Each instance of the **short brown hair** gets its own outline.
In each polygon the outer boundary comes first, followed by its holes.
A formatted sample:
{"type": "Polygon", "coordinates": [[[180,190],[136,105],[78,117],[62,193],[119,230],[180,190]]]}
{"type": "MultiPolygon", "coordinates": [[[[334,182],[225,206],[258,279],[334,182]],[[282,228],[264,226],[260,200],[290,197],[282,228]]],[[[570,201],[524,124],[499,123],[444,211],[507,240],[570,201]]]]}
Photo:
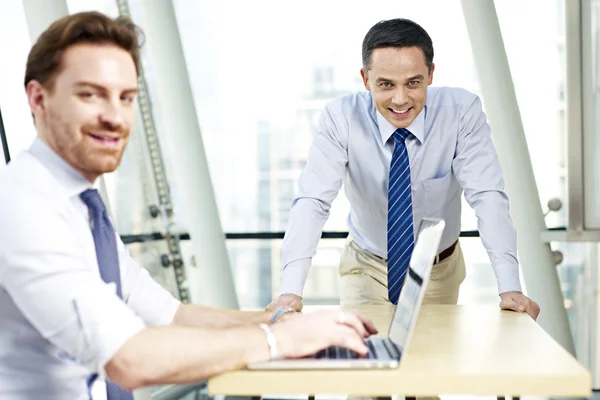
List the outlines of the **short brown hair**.
{"type": "Polygon", "coordinates": [[[143,39],[142,30],[127,17],[120,17],[113,19],[99,12],[83,12],[66,16],[54,22],[42,33],[32,48],[28,56],[24,83],[26,87],[31,80],[36,80],[47,87],[52,85],[52,80],[60,70],[62,55],[69,47],[79,43],[112,44],[126,50],[132,57],[139,75],[140,51],[143,39]]]}

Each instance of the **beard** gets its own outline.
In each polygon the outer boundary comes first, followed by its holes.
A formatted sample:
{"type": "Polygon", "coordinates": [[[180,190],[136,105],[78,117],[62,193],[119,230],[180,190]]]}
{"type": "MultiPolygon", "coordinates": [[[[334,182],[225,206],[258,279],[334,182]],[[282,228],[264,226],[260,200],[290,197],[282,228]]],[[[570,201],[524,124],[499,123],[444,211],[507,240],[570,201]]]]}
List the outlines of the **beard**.
{"type": "Polygon", "coordinates": [[[49,113],[47,130],[44,136],[40,135],[49,146],[64,160],[87,179],[92,181],[102,174],[113,172],[119,166],[129,138],[130,131],[125,125],[117,125],[92,123],[79,126],[67,123],[56,116],[49,113]],[[90,134],[100,132],[119,137],[119,143],[114,146],[104,146],[96,141],[90,134]]]}

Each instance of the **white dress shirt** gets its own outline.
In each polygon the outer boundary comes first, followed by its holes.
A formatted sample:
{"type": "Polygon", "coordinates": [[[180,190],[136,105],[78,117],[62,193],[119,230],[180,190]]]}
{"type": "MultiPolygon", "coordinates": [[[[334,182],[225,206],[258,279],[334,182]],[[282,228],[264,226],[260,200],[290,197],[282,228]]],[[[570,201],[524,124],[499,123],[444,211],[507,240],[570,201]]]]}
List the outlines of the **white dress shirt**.
{"type": "Polygon", "coordinates": [[[115,283],[107,284],[100,277],[87,207],[78,196],[93,185],[37,138],[29,149],[20,154],[0,172],[0,310],[0,399],[89,399],[88,377],[93,373],[103,374],[105,365],[125,342],[149,325],[165,325],[171,323],[180,303],[150,277],[130,256],[117,235],[123,300],[117,296],[115,283]]]}
{"type": "MultiPolygon", "coordinates": [[[[429,87],[425,107],[407,129],[412,133],[406,140],[410,163],[414,228],[416,232],[423,217],[443,218],[447,224],[438,251],[446,249],[456,241],[461,229],[461,195],[464,189],[466,201],[475,209],[482,241],[488,253],[497,278],[499,292],[521,291],[516,250],[516,235],[509,213],[509,203],[505,193],[501,168],[492,142],[490,129],[479,98],[466,90],[446,87],[435,88],[429,87]]],[[[351,207],[347,222],[350,235],[361,248],[387,260],[388,185],[390,164],[394,146],[393,133],[396,129],[376,109],[369,91],[345,96],[332,101],[325,107],[306,164],[299,181],[299,192],[292,204],[288,226],[282,247],[283,268],[282,293],[293,293],[301,296],[308,272],[333,200],[343,184],[351,207]]]]}

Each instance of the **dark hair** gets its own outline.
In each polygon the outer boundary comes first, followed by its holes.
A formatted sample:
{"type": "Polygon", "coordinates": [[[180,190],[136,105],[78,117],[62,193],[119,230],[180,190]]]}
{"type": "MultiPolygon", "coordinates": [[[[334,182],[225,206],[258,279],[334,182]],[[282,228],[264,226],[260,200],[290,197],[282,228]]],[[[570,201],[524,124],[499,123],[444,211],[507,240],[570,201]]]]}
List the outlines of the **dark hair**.
{"type": "Polygon", "coordinates": [[[426,63],[430,72],[433,65],[433,61],[434,53],[432,41],[427,32],[418,24],[410,20],[401,18],[377,22],[368,32],[363,40],[362,49],[362,57],[363,67],[368,70],[370,66],[373,49],[374,50],[378,48],[393,47],[417,47],[421,49],[424,54],[426,63]]]}
{"type": "Polygon", "coordinates": [[[62,55],[69,47],[79,43],[112,44],[126,50],[132,57],[139,75],[140,50],[143,34],[140,28],[127,17],[119,17],[114,20],[99,12],[83,12],[63,17],[51,24],[40,36],[32,47],[28,56],[24,83],[26,87],[31,80],[36,80],[46,87],[51,86],[53,79],[60,70],[62,55]]]}

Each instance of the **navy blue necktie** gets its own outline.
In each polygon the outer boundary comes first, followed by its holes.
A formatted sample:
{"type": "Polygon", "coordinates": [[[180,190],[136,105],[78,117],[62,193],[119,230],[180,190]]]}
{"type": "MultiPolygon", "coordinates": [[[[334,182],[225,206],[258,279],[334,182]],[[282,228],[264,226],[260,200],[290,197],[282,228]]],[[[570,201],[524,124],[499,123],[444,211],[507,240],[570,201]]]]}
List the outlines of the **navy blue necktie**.
{"type": "Polygon", "coordinates": [[[390,167],[388,195],[388,227],[387,231],[388,241],[388,298],[393,304],[397,304],[399,296],[409,265],[414,243],[410,166],[408,154],[405,141],[410,132],[400,127],[393,135],[395,145],[390,167]]]}
{"type": "MultiPolygon", "coordinates": [[[[117,290],[117,295],[122,299],[120,272],[115,232],[109,218],[102,200],[97,190],[93,189],[89,189],[80,194],[80,197],[87,206],[92,215],[92,229],[100,275],[104,282],[115,282],[117,290]]],[[[133,400],[133,396],[132,392],[124,389],[112,381],[106,380],[107,400],[133,400]]],[[[88,383],[90,387],[97,376],[93,376],[88,383]]]]}

